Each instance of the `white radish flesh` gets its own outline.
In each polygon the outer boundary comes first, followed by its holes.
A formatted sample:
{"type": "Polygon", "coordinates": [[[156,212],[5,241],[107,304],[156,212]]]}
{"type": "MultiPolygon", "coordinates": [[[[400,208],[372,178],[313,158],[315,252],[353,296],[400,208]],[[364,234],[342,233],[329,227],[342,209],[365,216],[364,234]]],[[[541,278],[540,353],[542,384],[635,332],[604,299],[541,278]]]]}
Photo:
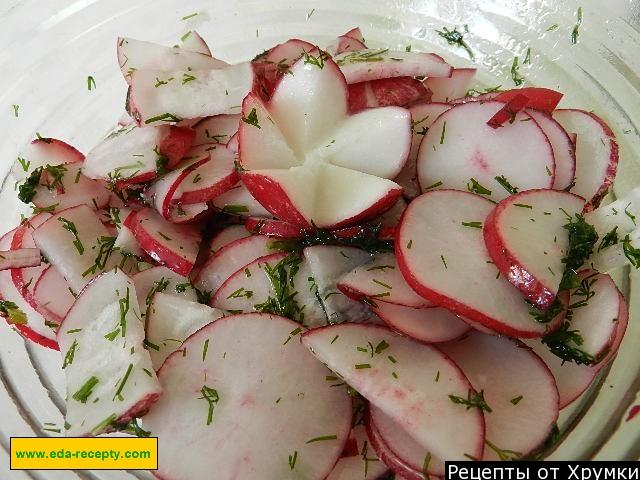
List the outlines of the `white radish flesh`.
{"type": "Polygon", "coordinates": [[[146,315],[146,345],[150,355],[153,368],[157,371],[169,355],[182,347],[182,343],[192,334],[201,328],[223,316],[222,311],[173,295],[157,292],[153,296],[146,315]]]}
{"type": "Polygon", "coordinates": [[[553,376],[545,364],[535,353],[507,338],[491,336],[476,332],[457,340],[440,346],[443,352],[449,356],[465,373],[476,391],[482,391],[484,399],[490,410],[485,410],[486,440],[485,454],[482,460],[498,460],[517,459],[527,455],[543,444],[551,432],[558,417],[558,391],[553,376]]]}
{"type": "Polygon", "coordinates": [[[453,68],[450,77],[432,77],[428,78],[424,81],[424,85],[432,91],[432,102],[445,102],[465,96],[476,73],[476,68],[453,68]]]}
{"type": "Polygon", "coordinates": [[[237,240],[251,236],[251,233],[242,225],[232,225],[225,228],[215,235],[211,240],[209,247],[211,253],[214,254],[219,250],[229,244],[237,240]]]}
{"type": "Polygon", "coordinates": [[[35,169],[49,165],[56,166],[70,163],[81,162],[84,160],[84,155],[75,148],[60,140],[49,138],[36,139],[29,143],[19,155],[17,160],[13,165],[11,171],[16,181],[24,181],[35,169]]]}
{"type": "Polygon", "coordinates": [[[0,251],[0,270],[6,270],[16,268],[34,267],[41,265],[41,257],[40,250],[36,248],[23,248],[15,250],[0,251]]]}
{"type": "Polygon", "coordinates": [[[271,217],[270,212],[265,209],[250,193],[243,183],[238,184],[226,192],[213,199],[211,203],[218,209],[227,213],[232,213],[238,215],[264,217],[271,217]]]}
{"type": "Polygon", "coordinates": [[[143,347],[144,329],[133,283],[122,271],[116,270],[102,274],[80,295],[66,317],[58,333],[58,341],[64,358],[63,365],[66,374],[67,394],[67,407],[65,419],[69,426],[66,436],[91,436],[113,430],[116,424],[125,424],[135,417],[143,415],[157,400],[162,390],[152,367],[148,351],[143,347]]]}
{"type": "Polygon", "coordinates": [[[168,358],[159,372],[159,378],[165,390],[157,405],[145,418],[145,425],[159,441],[159,448],[165,452],[160,460],[158,474],[164,478],[198,480],[210,479],[212,470],[220,480],[257,477],[291,480],[303,477],[309,480],[323,480],[330,472],[341,453],[350,431],[351,402],[343,389],[331,388],[325,378],[329,373],[298,341],[299,325],[285,318],[262,314],[250,314],[223,318],[203,328],[187,339],[183,345],[184,354],[177,352],[168,358]],[[207,444],[211,447],[204,457],[199,449],[171,448],[177,444],[187,445],[195,443],[207,444]]]}
{"type": "Polygon", "coordinates": [[[391,328],[399,332],[424,343],[432,343],[445,342],[459,337],[470,330],[470,326],[454,314],[443,308],[434,307],[424,308],[415,308],[384,302],[376,302],[373,312],[377,315],[391,328]]]}
{"type": "Polygon", "coordinates": [[[60,325],[75,301],[75,297],[71,292],[67,283],[54,267],[50,265],[38,279],[35,285],[33,296],[40,308],[39,309],[44,317],[52,319],[60,325]]]}
{"type": "Polygon", "coordinates": [[[198,53],[211,57],[212,55],[211,51],[206,42],[202,37],[197,31],[189,31],[181,37],[180,47],[191,52],[198,53]]]}
{"type": "Polygon", "coordinates": [[[165,294],[186,299],[194,302],[198,300],[197,293],[191,284],[189,278],[180,275],[166,267],[162,266],[157,266],[146,269],[132,276],[138,297],[137,299],[144,317],[155,293],[161,292],[165,294]]]}
{"type": "Polygon", "coordinates": [[[241,115],[236,114],[234,115],[218,115],[204,119],[197,123],[194,128],[196,135],[194,141],[194,146],[209,144],[219,144],[226,145],[234,134],[238,131],[239,123],[241,119],[241,115]]]}
{"type": "Polygon", "coordinates": [[[490,101],[486,102],[475,102],[457,105],[440,116],[431,126],[421,143],[417,159],[418,179],[423,191],[441,182],[437,187],[467,190],[473,179],[491,192],[491,200],[505,199],[510,193],[495,177],[504,177],[513,187],[523,190],[535,188],[552,188],[555,166],[553,152],[548,139],[537,123],[525,113],[517,113],[513,123],[508,123],[497,129],[487,125],[487,121],[498,111],[504,107],[504,103],[490,101]]]}
{"type": "Polygon", "coordinates": [[[174,194],[172,201],[181,204],[193,204],[206,202],[211,200],[231,189],[239,180],[238,174],[235,168],[235,155],[227,149],[223,148],[217,148],[209,151],[210,160],[201,164],[189,172],[180,182],[174,194]]]}
{"type": "Polygon", "coordinates": [[[481,226],[495,205],[488,200],[472,193],[450,190],[436,190],[424,194],[412,202],[407,209],[397,233],[396,242],[397,260],[404,277],[414,290],[435,304],[448,309],[462,318],[467,318],[497,332],[517,337],[534,337],[544,335],[547,326],[535,320],[520,293],[506,279],[499,275],[489,256],[483,239],[481,226]]]}
{"type": "Polygon", "coordinates": [[[484,424],[481,412],[477,409],[468,409],[451,401],[449,394],[465,398],[472,393],[472,387],[459,368],[437,349],[397,335],[385,327],[359,324],[341,324],[312,330],[303,334],[302,341],[317,357],[374,405],[396,421],[425,448],[440,458],[451,460],[465,460],[465,454],[481,459],[484,445],[484,424]],[[455,432],[466,432],[462,437],[455,432]]]}
{"type": "Polygon", "coordinates": [[[354,299],[364,298],[375,305],[379,302],[386,302],[398,305],[417,308],[431,306],[432,304],[417,294],[406,282],[398,266],[395,255],[391,253],[382,253],[374,256],[373,260],[358,267],[338,280],[338,288],[344,293],[354,299]]]}
{"type": "Polygon", "coordinates": [[[563,262],[569,251],[569,232],[564,227],[581,213],[585,204],[584,199],[568,192],[552,190],[528,190],[511,196],[499,203],[486,219],[483,231],[484,238],[487,249],[498,270],[529,300],[539,308],[546,309],[550,307],[557,295],[565,267],[563,262]]]}
{"type": "MultiPolygon", "coordinates": [[[[407,462],[403,460],[393,451],[389,447],[372,421],[367,422],[367,430],[368,436],[376,453],[387,466],[393,471],[396,480],[425,480],[426,476],[423,472],[424,468],[417,470],[411,467],[407,462]]],[[[411,443],[416,446],[416,451],[424,451],[425,449],[417,444],[418,443],[405,433],[402,438],[403,448],[407,449],[411,447],[405,444],[411,443]]],[[[429,460],[429,464],[439,462],[439,460],[434,459],[433,455],[426,454],[424,458],[429,460]]],[[[399,431],[394,425],[394,431],[399,431]]]]}

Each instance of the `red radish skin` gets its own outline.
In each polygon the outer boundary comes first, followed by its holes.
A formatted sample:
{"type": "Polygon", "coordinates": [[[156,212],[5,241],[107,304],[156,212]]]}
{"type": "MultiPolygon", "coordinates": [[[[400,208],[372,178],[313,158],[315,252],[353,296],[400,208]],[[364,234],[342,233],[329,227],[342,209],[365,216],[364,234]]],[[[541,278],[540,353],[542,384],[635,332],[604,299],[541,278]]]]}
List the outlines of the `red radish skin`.
{"type": "Polygon", "coordinates": [[[451,73],[451,77],[430,77],[424,80],[424,84],[432,93],[432,102],[446,102],[463,97],[468,90],[472,80],[475,76],[476,72],[476,68],[454,68],[451,73]]]}
{"type": "Polygon", "coordinates": [[[564,225],[569,221],[567,214],[573,218],[582,211],[585,203],[583,198],[567,192],[551,190],[528,190],[511,196],[499,203],[484,221],[483,234],[488,252],[499,271],[529,300],[539,308],[544,310],[550,307],[557,295],[564,266],[562,260],[566,257],[569,247],[569,237],[564,225]]]}
{"type": "Polygon", "coordinates": [[[36,248],[22,248],[17,250],[0,251],[0,270],[4,270],[40,266],[41,262],[41,257],[40,250],[36,248]]]}
{"type": "Polygon", "coordinates": [[[399,77],[397,78],[381,79],[372,81],[357,83],[349,85],[349,108],[350,112],[354,113],[363,109],[368,108],[391,106],[406,106],[414,102],[421,101],[429,101],[431,97],[428,89],[420,82],[410,77],[399,77]]]}
{"type": "Polygon", "coordinates": [[[526,96],[528,99],[526,106],[549,114],[553,112],[562,98],[564,94],[550,89],[537,87],[524,87],[526,88],[513,89],[498,93],[494,98],[496,101],[505,102],[509,102],[516,97],[522,95],[526,96]]]}
{"type": "Polygon", "coordinates": [[[171,126],[169,133],[160,143],[159,147],[160,153],[168,157],[169,161],[167,168],[172,169],[176,167],[189,150],[195,138],[196,133],[193,129],[189,128],[171,126]]]}
{"type": "Polygon", "coordinates": [[[507,122],[514,123],[516,114],[524,109],[530,100],[525,95],[519,94],[508,100],[503,108],[487,121],[487,125],[488,125],[495,129],[503,126],[507,122]]]}
{"type": "Polygon", "coordinates": [[[61,140],[53,138],[38,138],[31,141],[29,145],[22,151],[18,157],[29,163],[20,164],[17,160],[13,165],[11,171],[17,181],[24,181],[36,168],[47,165],[59,165],[69,163],[79,163],[84,161],[85,156],[74,147],[61,140]]]}
{"type": "Polygon", "coordinates": [[[180,275],[187,276],[194,266],[198,251],[198,247],[202,237],[195,227],[189,226],[177,226],[169,223],[152,210],[147,208],[130,215],[123,224],[131,229],[140,246],[155,260],[163,264],[180,275]]]}
{"type": "Polygon", "coordinates": [[[222,248],[231,243],[237,240],[251,236],[251,234],[244,225],[230,225],[214,235],[210,242],[209,247],[211,254],[214,254],[222,248]]]}
{"type": "Polygon", "coordinates": [[[173,202],[180,204],[184,204],[205,203],[213,199],[231,189],[240,179],[235,167],[235,155],[227,149],[216,149],[209,150],[210,159],[209,161],[199,165],[189,172],[180,182],[173,202]]]}
{"type": "Polygon", "coordinates": [[[245,222],[245,227],[250,233],[287,239],[298,239],[304,237],[304,231],[297,226],[289,223],[278,220],[264,219],[252,217],[248,217],[245,222]]]}
{"type": "Polygon", "coordinates": [[[193,128],[196,134],[193,144],[195,146],[216,144],[227,145],[232,137],[237,133],[241,116],[237,114],[230,114],[226,115],[220,115],[204,119],[198,122],[193,128]]]}

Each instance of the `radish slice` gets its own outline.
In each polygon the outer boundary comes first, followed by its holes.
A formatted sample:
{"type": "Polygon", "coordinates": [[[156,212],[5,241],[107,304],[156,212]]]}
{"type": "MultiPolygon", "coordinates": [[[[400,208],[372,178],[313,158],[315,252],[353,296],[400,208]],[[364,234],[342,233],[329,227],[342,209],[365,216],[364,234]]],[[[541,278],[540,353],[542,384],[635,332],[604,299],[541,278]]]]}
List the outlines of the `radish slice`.
{"type": "Polygon", "coordinates": [[[479,333],[471,333],[462,339],[439,346],[465,373],[476,391],[483,391],[486,403],[490,409],[485,411],[486,441],[484,460],[498,460],[517,459],[528,455],[540,446],[548,437],[558,417],[558,391],[553,376],[542,360],[527,347],[520,346],[511,340],[479,333]]]}
{"type": "Polygon", "coordinates": [[[476,68],[453,68],[450,77],[432,77],[428,78],[424,81],[424,85],[432,92],[432,102],[445,102],[465,96],[476,73],[476,68]]]}
{"type": "MultiPolygon", "coordinates": [[[[156,177],[158,171],[162,170],[163,160],[171,163],[175,163],[184,156],[190,147],[190,142],[183,142],[184,129],[180,127],[172,127],[167,126],[139,128],[135,126],[127,126],[113,133],[91,150],[88,154],[83,167],[83,173],[90,178],[108,180],[116,183],[118,188],[129,184],[146,182],[156,177]],[[170,138],[174,136],[179,137],[179,141],[175,142],[170,138]],[[169,147],[171,151],[163,151],[163,145],[169,147]],[[167,155],[166,159],[160,156],[167,155]]],[[[193,137],[195,133],[191,132],[189,136],[193,137]]]]}
{"type": "Polygon", "coordinates": [[[317,47],[305,41],[297,39],[291,39],[274,47],[253,61],[253,66],[258,78],[259,83],[262,96],[266,98],[270,97],[275,87],[282,78],[290,72],[290,67],[306,53],[314,51],[317,47]]]}
{"type": "Polygon", "coordinates": [[[345,33],[344,36],[352,38],[359,41],[365,44],[365,40],[363,35],[359,27],[354,27],[354,28],[345,33]]]}
{"type": "Polygon", "coordinates": [[[546,136],[534,120],[525,113],[517,114],[514,122],[495,129],[485,123],[505,105],[499,102],[489,101],[468,103],[458,105],[439,116],[426,133],[420,147],[417,159],[418,178],[423,191],[433,188],[453,188],[463,190],[470,188],[474,180],[491,192],[491,199],[499,201],[508,196],[512,191],[499,182],[497,178],[503,178],[513,187],[523,190],[535,188],[551,188],[555,166],[553,152],[546,136]]]}
{"type": "Polygon", "coordinates": [[[228,244],[219,250],[204,264],[195,280],[195,285],[201,290],[215,294],[222,284],[234,273],[255,260],[275,252],[271,247],[273,241],[265,236],[252,236],[237,240],[228,244]]]}
{"type": "Polygon", "coordinates": [[[524,109],[528,102],[528,98],[523,95],[516,95],[511,99],[487,121],[487,125],[495,129],[503,126],[507,122],[514,123],[516,114],[524,109]]]}
{"type": "Polygon", "coordinates": [[[399,424],[377,407],[371,405],[369,409],[369,421],[368,430],[375,449],[396,473],[404,473],[409,479],[423,480],[432,475],[444,477],[445,471],[444,461],[430,453],[408,434],[399,424]]]}
{"type": "Polygon", "coordinates": [[[349,440],[354,442],[355,452],[352,456],[344,454],[338,461],[326,480],[383,480],[387,471],[387,467],[383,461],[379,459],[373,448],[364,426],[358,425],[352,429],[349,440]]]}
{"type": "Polygon", "coordinates": [[[538,124],[548,138],[553,150],[556,168],[554,177],[553,188],[557,190],[563,190],[570,187],[574,179],[576,166],[575,145],[564,128],[555,120],[547,114],[533,109],[527,109],[526,113],[532,117],[538,124]]]}
{"type": "Polygon", "coordinates": [[[75,297],[64,278],[53,266],[49,266],[38,279],[35,285],[33,297],[38,306],[37,310],[46,318],[50,319],[60,325],[75,301],[75,297]]]}
{"type": "Polygon", "coordinates": [[[481,225],[495,206],[488,200],[475,194],[451,190],[436,190],[424,194],[412,202],[405,212],[396,237],[397,260],[403,275],[410,286],[422,296],[437,305],[446,308],[462,318],[467,318],[497,332],[516,337],[534,337],[543,335],[547,329],[546,325],[536,321],[520,294],[506,279],[496,273],[496,268],[491,261],[482,236],[481,225]]]}
{"type": "Polygon", "coordinates": [[[462,460],[466,458],[465,454],[481,459],[484,445],[484,423],[481,411],[455,404],[448,396],[455,395],[465,398],[474,393],[470,384],[460,369],[437,349],[397,335],[385,327],[357,324],[341,324],[316,329],[303,333],[302,341],[318,358],[372,403],[393,419],[424,447],[434,455],[451,460],[462,460]],[[464,431],[465,435],[460,437],[454,433],[464,431]],[[435,380],[438,371],[441,375],[435,380]]]}
{"type": "Polygon", "coordinates": [[[415,308],[383,302],[376,302],[376,306],[372,311],[377,315],[390,327],[399,332],[424,343],[432,343],[445,342],[459,337],[470,330],[470,326],[448,310],[436,307],[426,308],[415,308]]]}
{"type": "Polygon", "coordinates": [[[544,112],[548,114],[552,113],[562,98],[564,94],[550,89],[537,87],[524,87],[526,88],[513,89],[501,92],[496,92],[494,98],[497,101],[504,102],[508,102],[518,95],[525,95],[529,100],[526,106],[530,108],[544,112]]]}
{"type": "Polygon", "coordinates": [[[131,229],[139,244],[153,259],[179,274],[185,276],[192,270],[196,260],[202,238],[197,228],[190,226],[178,226],[170,223],[149,208],[145,208],[128,217],[124,224],[131,229]]]}
{"type": "Polygon", "coordinates": [[[232,225],[227,227],[215,235],[211,240],[209,245],[209,249],[212,254],[214,254],[224,247],[237,240],[251,236],[251,233],[242,225],[232,225]]]}
{"type": "Polygon", "coordinates": [[[263,478],[291,480],[303,477],[309,480],[323,480],[331,471],[341,453],[350,430],[351,402],[343,389],[331,388],[325,378],[329,373],[298,341],[296,336],[301,330],[300,325],[285,318],[262,314],[249,314],[222,318],[196,332],[183,343],[183,353],[176,352],[168,358],[158,373],[165,390],[157,405],[145,418],[145,428],[149,428],[164,453],[159,463],[158,475],[164,478],[197,480],[210,478],[213,470],[221,478],[253,478],[258,473],[263,478]],[[199,449],[175,449],[175,444],[188,445],[202,442],[213,447],[204,457],[199,449]]]}
{"type": "Polygon", "coordinates": [[[158,122],[175,122],[185,118],[205,117],[222,114],[237,113],[243,99],[251,89],[254,81],[254,76],[250,63],[246,62],[217,69],[203,70],[204,69],[164,71],[154,70],[137,70],[131,76],[131,89],[130,104],[132,115],[140,125],[156,124],[158,122]],[[167,83],[157,87],[158,79],[167,83]],[[201,98],[207,98],[207,102],[202,102],[201,98]]]}
{"type": "Polygon", "coordinates": [[[561,124],[567,132],[577,133],[576,156],[575,185],[571,188],[572,192],[585,198],[592,207],[597,207],[613,182],[617,171],[618,159],[618,145],[613,132],[610,128],[601,118],[590,112],[574,109],[560,109],[553,112],[553,118],[561,124]]]}
{"type": "Polygon", "coordinates": [[[440,115],[450,109],[451,105],[443,103],[421,103],[412,106],[409,110],[412,118],[412,141],[410,153],[407,161],[401,172],[394,180],[396,182],[404,188],[404,196],[411,199],[417,197],[420,193],[420,188],[417,178],[417,166],[416,162],[420,145],[429,128],[436,120],[440,115]]]}
{"type": "Polygon", "coordinates": [[[63,210],[67,208],[83,204],[98,209],[105,207],[109,203],[110,194],[104,182],[91,179],[84,175],[82,163],[75,163],[59,165],[56,174],[61,174],[59,178],[53,178],[48,170],[44,170],[40,176],[40,182],[36,189],[36,193],[32,200],[35,206],[53,212],[63,210]]]}
{"type": "Polygon", "coordinates": [[[212,54],[210,49],[206,42],[202,37],[197,31],[189,31],[181,37],[181,42],[180,47],[191,52],[198,53],[212,57],[212,54]]]}
{"type": "Polygon", "coordinates": [[[68,144],[60,140],[52,138],[39,138],[30,142],[24,150],[19,155],[17,160],[13,165],[11,171],[15,179],[20,182],[26,180],[36,169],[50,165],[54,166],[71,163],[80,162],[84,161],[84,155],[76,149],[68,144]]]}
{"type": "Polygon", "coordinates": [[[195,125],[194,129],[196,133],[193,145],[195,146],[209,144],[219,144],[226,145],[238,129],[241,116],[237,115],[219,115],[207,118],[202,120],[195,125]]]}
{"type": "Polygon", "coordinates": [[[431,97],[429,90],[420,82],[411,77],[398,77],[357,83],[349,85],[349,111],[353,113],[361,110],[367,108],[391,106],[405,106],[417,101],[429,101],[431,97]]]}
{"type": "Polygon", "coordinates": [[[163,266],[155,266],[136,274],[131,277],[136,287],[137,299],[144,317],[155,293],[161,292],[165,294],[185,299],[194,302],[198,300],[197,293],[187,277],[182,276],[163,266]]]}
{"type": "Polygon", "coordinates": [[[207,69],[219,69],[228,66],[225,62],[212,58],[210,54],[197,53],[184,48],[167,47],[150,42],[142,41],[129,38],[118,38],[117,54],[119,66],[126,81],[131,84],[131,77],[134,72],[141,70],[156,70],[161,71],[207,69]]]}
{"type": "Polygon", "coordinates": [[[307,265],[300,256],[290,256],[286,253],[275,253],[258,259],[244,266],[229,277],[219,288],[211,300],[212,306],[230,313],[248,313],[262,310],[266,307],[267,313],[277,308],[281,311],[286,311],[288,316],[305,326],[314,327],[327,324],[327,316],[315,293],[314,280],[307,265]]]}
{"type": "Polygon", "coordinates": [[[346,52],[335,56],[334,59],[349,84],[365,81],[396,77],[414,77],[418,76],[431,77],[447,77],[451,75],[452,68],[437,55],[429,53],[394,51],[387,49],[367,49],[354,52],[346,52]]]}
{"type": "MultiPolygon", "coordinates": [[[[380,235],[382,236],[384,229],[395,229],[399,224],[402,216],[408,205],[404,199],[400,198],[392,207],[381,215],[378,220],[382,228],[381,227],[380,235]]],[[[396,235],[392,235],[392,239],[393,237],[396,235]]]]}
{"type": "Polygon", "coordinates": [[[169,355],[180,348],[185,340],[199,329],[223,316],[222,311],[173,295],[157,292],[155,293],[147,311],[146,320],[146,340],[145,344],[149,352],[154,370],[158,370],[169,355]]]}
{"type": "Polygon", "coordinates": [[[371,316],[367,306],[344,295],[337,287],[338,280],[351,270],[372,260],[370,254],[357,248],[349,247],[318,245],[307,247],[303,250],[303,256],[311,271],[313,280],[312,287],[315,291],[325,310],[329,323],[334,323],[368,321],[371,316]]]}
{"type": "Polygon", "coordinates": [[[123,257],[117,252],[112,250],[114,238],[100,220],[95,211],[85,205],[80,205],[59,212],[52,216],[45,222],[33,231],[33,240],[47,260],[52,264],[65,279],[74,293],[78,293],[94,278],[101,273],[119,264],[123,257]]]}
{"type": "Polygon", "coordinates": [[[232,188],[238,182],[239,177],[235,167],[235,155],[227,149],[221,148],[209,150],[210,160],[199,165],[190,171],[185,177],[181,179],[177,188],[173,196],[172,201],[179,204],[188,204],[203,203],[211,200],[232,188]]]}
{"type": "Polygon", "coordinates": [[[372,261],[356,268],[339,280],[337,286],[344,294],[356,300],[364,299],[375,306],[380,302],[384,302],[402,306],[418,308],[432,306],[431,302],[419,296],[406,282],[399,268],[394,254],[390,253],[376,254],[372,261]]]}
{"type": "Polygon", "coordinates": [[[40,266],[41,262],[41,256],[39,248],[22,248],[14,250],[0,251],[0,270],[5,270],[18,268],[33,267],[40,266]]]}
{"type": "Polygon", "coordinates": [[[103,274],[94,281],[80,295],[66,317],[58,333],[58,341],[64,358],[63,367],[66,373],[67,405],[65,420],[68,425],[66,436],[92,436],[114,430],[119,425],[128,423],[132,418],[143,415],[160,397],[161,388],[152,366],[148,351],[143,347],[144,329],[133,283],[121,270],[115,270],[103,274]]]}
{"type": "Polygon", "coordinates": [[[573,194],[562,191],[548,190],[529,190],[511,196],[500,202],[485,220],[483,234],[487,249],[498,270],[528,299],[539,308],[544,310],[550,307],[557,295],[565,267],[563,261],[569,251],[569,235],[564,226],[575,218],[582,210],[585,204],[584,199],[573,194]]]}
{"type": "MultiPolygon", "coordinates": [[[[26,323],[17,323],[8,316],[4,314],[7,322],[11,325],[24,337],[38,344],[58,351],[58,347],[53,329],[54,323],[50,328],[45,320],[23,297],[15,285],[8,270],[4,270],[0,272],[0,299],[5,301],[12,302],[17,306],[19,311],[25,315],[27,320],[26,323]]],[[[0,249],[6,249],[10,247],[14,236],[15,230],[11,230],[0,239],[0,249]]]]}
{"type": "Polygon", "coordinates": [[[138,258],[144,258],[145,253],[138,243],[130,228],[126,227],[122,222],[126,221],[126,218],[134,213],[131,209],[118,209],[118,215],[120,219],[120,223],[116,225],[118,229],[118,233],[114,245],[117,248],[125,255],[132,255],[138,258]]]}
{"type": "Polygon", "coordinates": [[[252,217],[248,217],[245,222],[245,227],[250,233],[285,239],[300,239],[304,237],[304,231],[297,226],[284,221],[252,217]]]}

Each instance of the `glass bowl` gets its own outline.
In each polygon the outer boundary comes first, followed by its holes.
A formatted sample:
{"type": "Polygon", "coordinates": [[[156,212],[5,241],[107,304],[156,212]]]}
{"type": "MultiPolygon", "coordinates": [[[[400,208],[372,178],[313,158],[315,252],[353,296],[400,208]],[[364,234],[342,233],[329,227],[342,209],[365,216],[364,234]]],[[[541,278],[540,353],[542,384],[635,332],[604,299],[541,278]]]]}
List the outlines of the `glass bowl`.
{"type": "MultiPolygon", "coordinates": [[[[116,36],[123,35],[173,46],[188,29],[198,29],[217,56],[229,62],[245,61],[275,44],[296,36],[322,45],[355,26],[361,27],[369,45],[403,49],[410,44],[415,51],[435,51],[456,66],[478,66],[478,86],[513,86],[510,71],[514,56],[523,58],[530,47],[531,64],[519,68],[529,84],[554,88],[566,93],[561,105],[593,110],[607,120],[619,138],[621,163],[613,195],[622,195],[640,183],[640,168],[638,164],[640,112],[640,4],[631,0],[609,0],[604,8],[600,0],[348,0],[269,0],[187,0],[4,0],[0,5],[0,63],[2,70],[0,77],[0,173],[5,179],[0,197],[0,223],[5,231],[16,225],[25,208],[17,203],[8,171],[21,148],[37,134],[58,137],[87,152],[117,121],[123,113],[126,88],[115,60],[116,36]],[[464,37],[476,55],[473,63],[464,50],[446,44],[434,29],[467,25],[469,33],[464,37]],[[571,39],[579,5],[584,13],[576,45],[571,39]],[[87,89],[87,77],[93,75],[97,89],[87,89]]],[[[640,325],[638,273],[620,269],[614,277],[630,302],[631,320],[616,361],[601,374],[590,390],[560,414],[561,441],[551,450],[549,459],[592,459],[613,460],[640,458],[640,418],[626,421],[640,385],[640,325]]],[[[0,479],[116,479],[149,478],[148,472],[97,471],[70,472],[60,471],[22,472],[8,470],[9,437],[54,435],[63,424],[64,386],[60,354],[25,341],[2,322],[0,337],[0,479]]]]}

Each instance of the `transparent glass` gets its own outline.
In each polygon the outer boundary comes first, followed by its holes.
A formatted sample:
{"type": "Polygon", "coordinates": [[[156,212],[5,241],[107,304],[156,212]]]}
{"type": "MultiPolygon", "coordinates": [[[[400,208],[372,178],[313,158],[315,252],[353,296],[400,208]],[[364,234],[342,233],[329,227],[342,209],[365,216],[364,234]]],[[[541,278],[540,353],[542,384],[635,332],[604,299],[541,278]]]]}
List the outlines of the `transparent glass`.
{"type": "MultiPolygon", "coordinates": [[[[62,138],[85,152],[112,127],[124,111],[125,86],[115,61],[116,37],[122,35],[173,45],[187,29],[197,28],[208,42],[216,56],[231,62],[247,60],[266,48],[294,36],[323,44],[356,25],[361,27],[369,45],[404,49],[409,43],[414,50],[436,51],[457,66],[479,66],[478,85],[512,87],[510,70],[515,54],[522,60],[530,47],[532,64],[519,68],[529,84],[551,87],[566,93],[562,105],[591,109],[606,119],[615,131],[620,144],[621,161],[614,194],[621,195],[640,182],[640,168],[638,164],[640,112],[640,4],[635,0],[468,0],[268,0],[14,0],[0,1],[0,126],[0,174],[5,180],[0,197],[0,223],[5,231],[17,224],[22,208],[16,201],[9,169],[20,149],[37,133],[62,138]],[[475,62],[471,62],[465,51],[448,45],[435,33],[436,28],[466,25],[469,31],[465,38],[475,53],[475,62]],[[584,18],[576,45],[572,45],[571,34],[581,4],[584,18]],[[87,90],[87,76],[94,76],[97,89],[87,90]],[[185,21],[182,17],[199,12],[185,21]]],[[[637,459],[640,455],[639,419],[625,422],[640,385],[638,273],[620,270],[615,278],[631,303],[631,321],[619,355],[591,389],[561,415],[562,440],[549,457],[555,459],[637,459]]],[[[0,477],[11,479],[124,479],[149,477],[147,472],[8,472],[8,451],[10,436],[58,435],[44,430],[63,426],[64,387],[60,354],[26,342],[2,323],[0,330],[0,477]]]]}

